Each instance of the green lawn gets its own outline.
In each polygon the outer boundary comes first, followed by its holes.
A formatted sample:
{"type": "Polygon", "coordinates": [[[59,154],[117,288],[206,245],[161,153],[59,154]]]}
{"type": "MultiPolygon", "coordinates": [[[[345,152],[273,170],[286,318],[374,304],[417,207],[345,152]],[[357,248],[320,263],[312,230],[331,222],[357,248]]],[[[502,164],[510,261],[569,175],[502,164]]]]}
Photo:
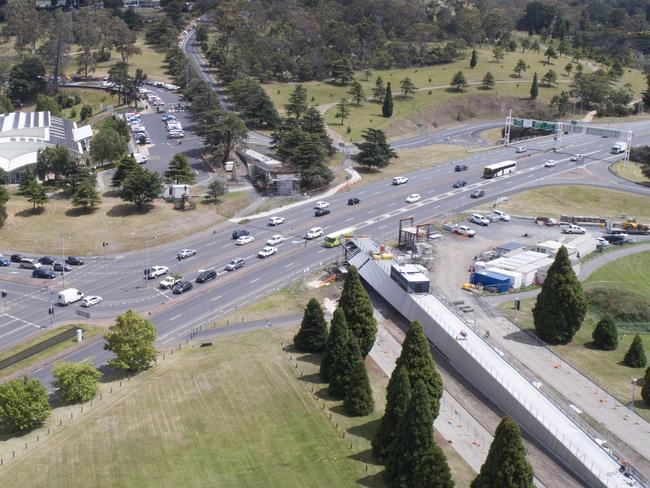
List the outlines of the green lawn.
{"type": "Polygon", "coordinates": [[[108,106],[116,107],[120,104],[117,96],[108,92],[102,90],[71,88],[65,88],[60,90],[64,93],[79,94],[82,100],[81,103],[73,107],[62,111],[64,117],[79,122],[81,108],[85,105],[90,105],[93,109],[93,115],[107,109],[108,106]],[[77,115],[75,117],[71,117],[73,109],[77,115]]]}
{"type": "MultiPolygon", "coordinates": [[[[646,251],[618,259],[602,266],[595,270],[584,283],[585,289],[600,287],[614,288],[633,292],[646,297],[650,300],[650,281],[648,280],[647,273],[650,269],[650,251],[646,251]]],[[[648,352],[650,357],[650,349],[648,352]]]]}
{"type": "Polygon", "coordinates": [[[645,184],[646,185],[650,184],[650,178],[643,173],[643,167],[640,163],[619,161],[612,164],[610,168],[613,173],[621,178],[637,183],[645,184]]]}

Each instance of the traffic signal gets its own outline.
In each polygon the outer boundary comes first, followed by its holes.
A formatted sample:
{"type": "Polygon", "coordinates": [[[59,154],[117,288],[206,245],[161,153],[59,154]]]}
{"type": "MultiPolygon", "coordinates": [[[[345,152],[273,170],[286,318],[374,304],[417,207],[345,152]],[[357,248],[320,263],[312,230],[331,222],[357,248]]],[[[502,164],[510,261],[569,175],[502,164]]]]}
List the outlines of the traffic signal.
{"type": "Polygon", "coordinates": [[[54,315],[54,307],[52,306],[50,306],[48,310],[48,314],[50,315],[54,315]]]}
{"type": "Polygon", "coordinates": [[[1,292],[1,296],[2,298],[6,298],[7,296],[7,292],[3,290],[1,292]]]}
{"type": "Polygon", "coordinates": [[[519,298],[516,298],[515,301],[515,310],[520,310],[520,307],[521,303],[519,298]]]}
{"type": "Polygon", "coordinates": [[[148,269],[144,269],[144,274],[145,276],[149,274],[149,269],[147,268],[148,269]]]}

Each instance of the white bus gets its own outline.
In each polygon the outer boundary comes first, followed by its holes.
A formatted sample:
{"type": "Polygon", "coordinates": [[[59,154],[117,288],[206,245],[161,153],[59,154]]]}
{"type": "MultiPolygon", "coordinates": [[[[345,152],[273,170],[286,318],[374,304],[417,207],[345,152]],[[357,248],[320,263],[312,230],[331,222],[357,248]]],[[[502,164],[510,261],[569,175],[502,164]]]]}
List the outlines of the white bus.
{"type": "Polygon", "coordinates": [[[484,169],[484,178],[492,178],[500,176],[511,173],[516,171],[517,166],[517,161],[511,160],[505,161],[488,165],[484,169]]]}

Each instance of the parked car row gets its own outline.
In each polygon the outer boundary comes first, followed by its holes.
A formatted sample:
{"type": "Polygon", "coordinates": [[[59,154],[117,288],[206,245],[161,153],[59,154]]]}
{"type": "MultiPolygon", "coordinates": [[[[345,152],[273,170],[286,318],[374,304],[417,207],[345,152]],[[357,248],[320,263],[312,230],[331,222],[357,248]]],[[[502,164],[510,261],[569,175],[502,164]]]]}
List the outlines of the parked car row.
{"type": "MultiPolygon", "coordinates": [[[[86,262],[81,258],[76,256],[69,256],[64,260],[59,260],[52,256],[45,256],[38,259],[33,258],[29,258],[21,254],[13,254],[8,258],[0,254],[0,266],[5,267],[10,266],[11,263],[17,263],[19,268],[37,270],[41,270],[41,266],[51,266],[51,270],[43,270],[49,272],[40,276],[36,276],[41,273],[31,274],[35,277],[43,277],[50,278],[49,273],[50,271],[67,272],[71,271],[72,269],[71,265],[77,266],[82,265],[86,262]]],[[[51,276],[53,279],[55,276],[51,276]]]]}
{"type": "MultiPolygon", "coordinates": [[[[141,118],[139,113],[135,112],[128,112],[124,114],[124,116],[130,128],[134,141],[140,144],[146,144],[150,140],[145,126],[142,123],[141,118]]],[[[140,160],[136,159],[139,163],[146,162],[146,157],[143,162],[140,156],[140,160]]]]}
{"type": "Polygon", "coordinates": [[[168,132],[168,138],[175,138],[179,139],[184,137],[184,133],[183,128],[180,122],[176,118],[173,114],[165,114],[162,120],[165,125],[168,132]]]}

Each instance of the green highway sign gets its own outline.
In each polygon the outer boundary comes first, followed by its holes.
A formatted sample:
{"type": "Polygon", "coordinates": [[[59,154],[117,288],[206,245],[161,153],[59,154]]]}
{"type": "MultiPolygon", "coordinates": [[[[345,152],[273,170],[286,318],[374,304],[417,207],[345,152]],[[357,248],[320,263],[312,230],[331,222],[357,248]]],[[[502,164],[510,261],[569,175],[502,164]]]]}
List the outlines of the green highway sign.
{"type": "Polygon", "coordinates": [[[527,119],[513,118],[512,121],[512,126],[530,128],[554,132],[556,129],[557,124],[552,122],[539,121],[527,119]]]}

